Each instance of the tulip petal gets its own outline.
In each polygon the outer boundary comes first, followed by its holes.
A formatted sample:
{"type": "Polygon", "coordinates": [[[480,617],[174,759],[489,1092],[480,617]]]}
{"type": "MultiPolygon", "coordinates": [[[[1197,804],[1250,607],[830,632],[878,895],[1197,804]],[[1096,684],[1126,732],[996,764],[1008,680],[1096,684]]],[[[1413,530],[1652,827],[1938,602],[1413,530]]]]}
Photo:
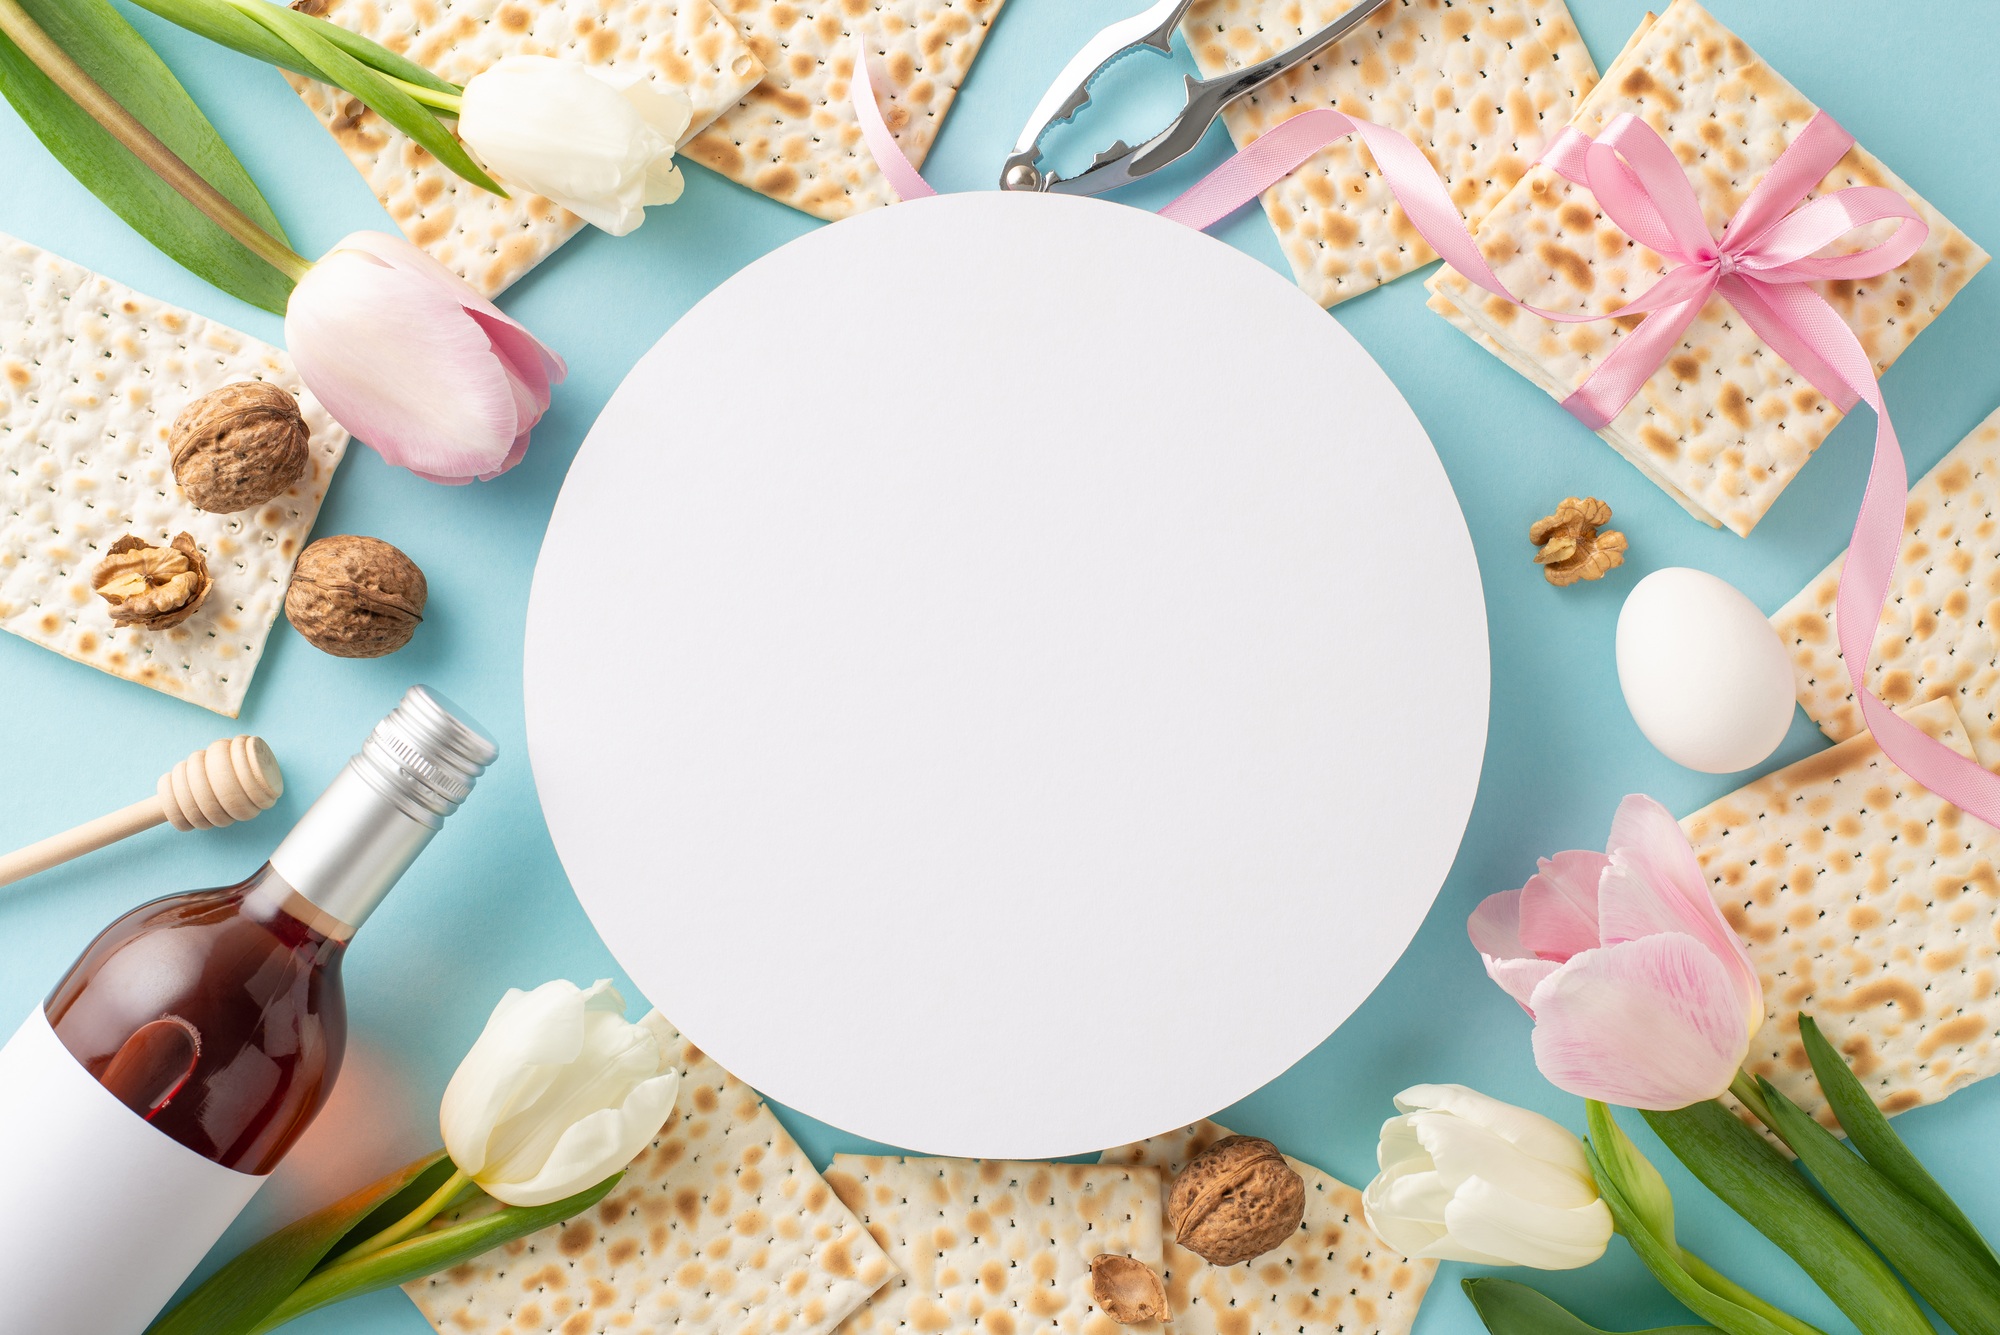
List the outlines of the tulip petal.
{"type": "Polygon", "coordinates": [[[1447,1235],[1457,1248],[1501,1258],[1502,1263],[1546,1270],[1573,1269],[1590,1264],[1602,1256],[1613,1233],[1613,1219],[1603,1201],[1594,1198],[1577,1208],[1561,1208],[1514,1196],[1496,1183],[1474,1178],[1458,1189],[1445,1210],[1447,1235]]]}
{"type": "Polygon", "coordinates": [[[1586,1164],[1579,1164],[1580,1172],[1567,1165],[1554,1165],[1521,1150],[1497,1134],[1462,1117],[1441,1113],[1421,1113],[1411,1116],[1416,1131],[1442,1178],[1454,1187],[1478,1178],[1511,1195],[1561,1209],[1580,1207],[1599,1198],[1595,1182],[1586,1164]]]}
{"type": "Polygon", "coordinates": [[[657,158],[647,171],[643,202],[647,207],[668,205],[677,201],[684,191],[685,183],[683,175],[670,157],[657,158]]]}
{"type": "Polygon", "coordinates": [[[1428,1084],[1410,1087],[1395,1096],[1395,1105],[1406,1113],[1433,1111],[1452,1115],[1488,1129],[1524,1154],[1589,1182],[1595,1195],[1594,1179],[1580,1139],[1567,1128],[1549,1118],[1458,1084],[1428,1084]]]}
{"type": "MultiPolygon", "coordinates": [[[[631,105],[646,125],[670,145],[678,145],[687,134],[693,115],[692,103],[687,94],[679,89],[661,89],[643,77],[627,75],[621,79],[606,79],[631,105]]],[[[592,70],[604,78],[608,72],[592,70]]]]}
{"type": "Polygon", "coordinates": [[[598,1109],[569,1125],[555,1142],[536,1174],[522,1182],[481,1182],[482,1189],[507,1205],[532,1206],[546,1204],[580,1192],[626,1167],[654,1140],[674,1108],[681,1077],[679,1071],[670,1071],[639,1083],[619,1106],[598,1109]]]}
{"type": "Polygon", "coordinates": [[[293,292],[285,319],[286,342],[301,377],[332,416],[391,463],[437,474],[466,477],[496,467],[522,429],[513,386],[486,333],[446,293],[408,279],[373,258],[338,250],[311,268],[293,292]]]}
{"type": "Polygon", "coordinates": [[[1744,944],[1722,916],[1686,834],[1665,808],[1650,798],[1634,794],[1621,803],[1610,834],[1610,868],[1605,872],[1599,908],[1604,944],[1611,945],[1663,932],[1682,932],[1705,944],[1732,975],[1749,1032],[1754,1032],[1764,1021],[1762,986],[1744,944]]]}
{"type": "Polygon", "coordinates": [[[523,1182],[536,1178],[569,1128],[596,1112],[621,1105],[643,1083],[660,1075],[667,1067],[656,1040],[650,1031],[625,1021],[621,1013],[595,1012],[585,1015],[582,1047],[532,1105],[515,1107],[494,1131],[484,1171],[473,1176],[484,1186],[493,1181],[523,1182]]]}
{"type": "Polygon", "coordinates": [[[1560,967],[1536,988],[1532,1001],[1536,1022],[1532,1042],[1539,1070],[1556,1086],[1578,1096],[1633,1108],[1667,1112],[1724,1092],[1749,1050],[1730,970],[1703,943],[1684,933],[1665,933],[1583,953],[1560,967]]]}
{"type": "Polygon", "coordinates": [[[1559,966],[1556,962],[1538,959],[1520,942],[1520,907],[1522,890],[1495,893],[1483,900],[1468,920],[1468,935],[1481,954],[1488,976],[1532,1015],[1529,1000],[1536,986],[1559,966]]]}
{"type": "Polygon", "coordinates": [[[1540,861],[1538,872],[1522,890],[1519,937],[1528,950],[1542,958],[1562,960],[1600,945],[1597,905],[1599,882],[1610,860],[1605,854],[1584,850],[1570,850],[1540,861]]]}
{"type": "Polygon", "coordinates": [[[480,1035],[453,1074],[441,1102],[440,1121],[445,1144],[458,1168],[474,1176],[486,1168],[493,1131],[505,1117],[541,1097],[564,1064],[574,1059],[583,1047],[585,1016],[592,997],[603,992],[617,997],[608,980],[601,980],[588,993],[565,980],[555,980],[527,992],[511,988],[494,1009],[480,1035]]]}

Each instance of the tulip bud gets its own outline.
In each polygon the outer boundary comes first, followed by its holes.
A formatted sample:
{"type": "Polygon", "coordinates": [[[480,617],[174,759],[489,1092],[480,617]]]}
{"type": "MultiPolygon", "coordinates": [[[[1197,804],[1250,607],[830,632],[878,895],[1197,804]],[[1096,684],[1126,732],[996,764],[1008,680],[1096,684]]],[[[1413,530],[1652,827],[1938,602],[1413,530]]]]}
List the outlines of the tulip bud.
{"type": "Polygon", "coordinates": [[[684,182],[673,162],[674,148],[692,120],[691,102],[683,92],[657,90],[649,82],[572,61],[540,56],[510,56],[499,61],[466,83],[459,118],[459,136],[486,169],[508,184],[539,194],[613,235],[626,235],[643,222],[645,206],[671,203],[679,197],[684,182]]]}
{"type": "Polygon", "coordinates": [[[1549,1119],[1457,1085],[1419,1085],[1401,1092],[1394,1102],[1403,1115],[1384,1123],[1378,1148],[1379,1174],[1363,1193],[1367,1223],[1388,1246],[1409,1257],[1558,1270],[1585,1266],[1602,1255],[1614,1230],[1610,1211],[1600,1198],[1583,1146],[1576,1136],[1549,1119]]]}
{"type": "Polygon", "coordinates": [[[681,1073],[668,1067],[667,1027],[655,1011],[637,1024],[625,1021],[623,1000],[607,979],[586,990],[559,979],[530,991],[509,990],[451,1079],[440,1107],[444,1143],[454,1162],[489,1195],[509,1205],[536,1207],[581,1192],[624,1168],[654,1139],[674,1107],[681,1073]]]}

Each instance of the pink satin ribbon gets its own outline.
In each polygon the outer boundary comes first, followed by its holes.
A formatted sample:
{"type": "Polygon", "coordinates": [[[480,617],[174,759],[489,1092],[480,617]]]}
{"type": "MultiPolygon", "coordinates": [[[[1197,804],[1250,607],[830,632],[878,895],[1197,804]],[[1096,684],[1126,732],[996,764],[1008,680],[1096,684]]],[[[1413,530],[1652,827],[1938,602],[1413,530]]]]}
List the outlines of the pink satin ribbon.
{"type": "MultiPolygon", "coordinates": [[[[1867,666],[1901,546],[1907,497],[1906,465],[1873,368],[1856,335],[1810,284],[1882,276],[1906,262],[1921,247],[1929,229],[1906,200],[1884,187],[1852,187],[1809,201],[1805,198],[1854,144],[1850,135],[1822,111],[1809,122],[1714,238],[1679,159],[1649,124],[1629,114],[1614,119],[1595,139],[1569,127],[1554,138],[1541,159],[1560,175],[1590,190],[1604,216],[1668,263],[1668,271],[1639,298],[1614,311],[1584,314],[1546,310],[1518,300],[1489,268],[1427,156],[1399,131],[1322,108],[1291,118],[1237,153],[1160,211],[1163,216],[1204,231],[1348,134],[1359,134],[1413,226],[1450,266],[1477,286],[1546,320],[1572,324],[1642,315],[1563,406],[1593,431],[1610,423],[1661,366],[1711,296],[1724,299],[1763,341],[1845,413],[1860,401],[1875,411],[1877,431],[1870,473],[1843,567],[1836,604],[1836,633],[1856,701],[1881,750],[1913,780],[1977,818],[2000,829],[2000,778],[1902,719],[1866,685],[1867,666]],[[1821,258],[1816,253],[1858,227],[1892,218],[1899,224],[1886,241],[1853,253],[1821,258]]],[[[865,140],[900,198],[934,194],[899,149],[876,108],[864,58],[857,56],[855,106],[865,140]]]]}

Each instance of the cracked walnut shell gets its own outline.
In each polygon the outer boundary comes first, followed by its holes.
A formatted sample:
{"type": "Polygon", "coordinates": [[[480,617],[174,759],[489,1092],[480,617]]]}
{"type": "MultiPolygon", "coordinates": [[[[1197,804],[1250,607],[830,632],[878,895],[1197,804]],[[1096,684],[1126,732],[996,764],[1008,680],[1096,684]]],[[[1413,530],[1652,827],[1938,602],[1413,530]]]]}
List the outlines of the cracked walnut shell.
{"type": "Polygon", "coordinates": [[[189,533],[181,532],[166,546],[156,546],[132,534],[116,540],[92,572],[92,587],[110,606],[110,617],[116,625],[158,630],[182,624],[202,606],[211,586],[206,560],[189,533]]]}
{"type": "Polygon", "coordinates": [[[1529,538],[1539,549],[1535,560],[1543,569],[1547,582],[1559,587],[1600,578],[1623,563],[1628,546],[1624,533],[1600,528],[1611,520],[1611,507],[1596,498],[1565,497],[1554,513],[1535,522],[1530,529],[1529,538]]]}
{"type": "Polygon", "coordinates": [[[1151,1267],[1129,1255],[1101,1254],[1090,1258],[1090,1269],[1093,1299],[1099,1309],[1120,1325],[1169,1320],[1169,1304],[1163,1281],[1151,1267]]]}
{"type": "Polygon", "coordinates": [[[1249,1260],[1282,1244],[1300,1227],[1305,1207],[1304,1181],[1270,1141],[1251,1137],[1229,1135],[1188,1162],[1173,1179],[1165,1209],[1179,1244],[1216,1266],[1228,1266],[1249,1260]]]}
{"type": "Polygon", "coordinates": [[[197,508],[214,513],[236,513],[279,496],[305,475],[309,465],[310,430],[293,395],[277,386],[254,380],[228,384],[193,401],[175,419],[169,434],[170,463],[182,491],[197,508]]]}
{"type": "Polygon", "coordinates": [[[408,643],[421,620],[427,599],[427,585],[421,570],[400,549],[372,537],[341,535],[313,541],[299,556],[284,601],[286,617],[305,639],[323,651],[344,658],[374,658],[394,652],[408,643]]]}

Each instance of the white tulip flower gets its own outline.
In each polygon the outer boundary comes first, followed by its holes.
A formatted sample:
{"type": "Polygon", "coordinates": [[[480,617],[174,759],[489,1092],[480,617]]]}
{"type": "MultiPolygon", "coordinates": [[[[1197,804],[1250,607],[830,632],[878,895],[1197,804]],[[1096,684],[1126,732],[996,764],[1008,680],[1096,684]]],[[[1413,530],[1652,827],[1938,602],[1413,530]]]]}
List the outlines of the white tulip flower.
{"type": "Polygon", "coordinates": [[[670,204],[680,196],[684,182],[672,156],[692,117],[691,103],[683,92],[658,90],[641,77],[625,76],[574,61],[538,56],[509,56],[473,77],[465,86],[459,113],[458,136],[486,169],[505,184],[538,193],[612,235],[625,235],[641,225],[645,206],[670,204]]]}
{"type": "Polygon", "coordinates": [[[1613,1218],[1600,1196],[1580,1139],[1556,1122],[1458,1085],[1419,1085],[1403,1091],[1394,1101],[1402,1115],[1385,1122],[1377,1150],[1380,1173],[1363,1193],[1366,1220],[1385,1243],[1408,1257],[1561,1270],[1587,1265],[1603,1254],[1613,1233],[1613,1218]]]}
{"type": "Polygon", "coordinates": [[[534,1206],[554,1202],[587,1189],[626,1167],[654,1138],[673,1110],[681,1073],[668,1067],[670,1030],[655,1011],[636,1024],[624,1020],[624,1001],[607,979],[586,990],[559,979],[529,991],[508,990],[449,1083],[441,1105],[442,1139],[455,1165],[489,1195],[511,1206],[534,1206]]]}

